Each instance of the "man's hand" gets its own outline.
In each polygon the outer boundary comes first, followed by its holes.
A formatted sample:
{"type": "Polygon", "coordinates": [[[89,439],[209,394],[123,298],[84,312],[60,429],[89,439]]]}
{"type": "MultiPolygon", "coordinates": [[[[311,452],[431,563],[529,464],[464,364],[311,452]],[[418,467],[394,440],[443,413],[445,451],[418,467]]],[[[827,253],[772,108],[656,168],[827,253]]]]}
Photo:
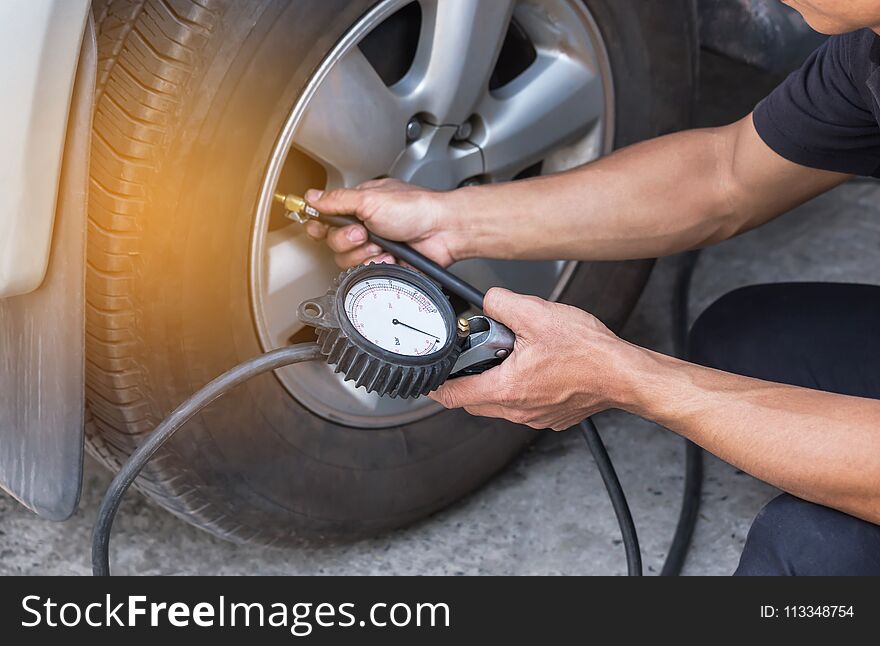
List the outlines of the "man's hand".
{"type": "Polygon", "coordinates": [[[494,288],[485,295],[485,311],[487,315],[509,327],[516,335],[515,350],[501,365],[482,374],[450,380],[430,396],[447,408],[463,408],[473,415],[499,418],[541,429],[565,430],[595,413],[617,405],[619,388],[616,376],[628,358],[641,350],[617,337],[596,318],[574,307],[548,302],[536,297],[519,295],[504,289],[494,288]]]}
{"type": "MultiPolygon", "coordinates": [[[[353,189],[340,189],[324,193],[313,189],[306,193],[306,200],[319,211],[329,214],[355,215],[373,232],[386,238],[407,243],[442,266],[447,266],[460,259],[454,244],[459,228],[454,219],[456,213],[449,205],[448,194],[426,190],[391,179],[369,181],[353,189]]],[[[315,240],[324,240],[335,253],[336,262],[340,267],[345,268],[369,262],[394,262],[393,258],[368,241],[365,226],[355,225],[339,228],[329,228],[316,220],[306,224],[306,233],[315,240]]]]}

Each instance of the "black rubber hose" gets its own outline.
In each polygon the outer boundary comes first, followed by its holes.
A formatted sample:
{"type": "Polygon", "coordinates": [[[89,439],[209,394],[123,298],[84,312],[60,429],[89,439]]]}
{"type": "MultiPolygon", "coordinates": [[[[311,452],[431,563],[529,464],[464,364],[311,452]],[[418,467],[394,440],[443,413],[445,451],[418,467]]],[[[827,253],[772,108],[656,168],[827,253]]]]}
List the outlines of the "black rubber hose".
{"type": "Polygon", "coordinates": [[[687,342],[689,330],[689,312],[690,288],[699,258],[702,250],[696,249],[681,254],[675,284],[672,303],[672,324],[673,348],[676,356],[684,359],[687,352],[687,342]]]}
{"type": "Polygon", "coordinates": [[[640,547],[635,526],[627,500],[605,446],[592,419],[588,418],[580,423],[579,427],[594,459],[607,491],[619,525],[627,563],[627,572],[629,576],[642,576],[642,567],[640,547]]]}
{"type": "MultiPolygon", "coordinates": [[[[685,478],[681,510],[674,535],[660,574],[662,576],[678,576],[683,568],[697,522],[701,499],[703,475],[703,452],[701,448],[689,440],[685,440],[685,478]]],[[[685,358],[687,350],[688,324],[690,285],[700,254],[700,250],[693,250],[682,254],[677,276],[672,305],[672,327],[675,354],[681,358],[685,358]]]]}
{"type": "MultiPolygon", "coordinates": [[[[410,265],[433,279],[441,285],[449,292],[461,298],[478,309],[483,309],[484,294],[472,286],[404,243],[392,241],[379,236],[368,230],[368,239],[398,259],[410,265]]],[[[336,227],[342,227],[361,222],[355,218],[342,215],[330,215],[321,213],[319,222],[336,227]]]]}
{"type": "Polygon", "coordinates": [[[144,467],[163,444],[191,418],[212,402],[237,386],[260,374],[292,364],[323,358],[318,346],[312,343],[306,343],[275,350],[243,362],[210,382],[181,404],[162,422],[157,426],[144,443],[133,452],[111,483],[100,505],[92,541],[92,567],[94,576],[110,576],[109,545],[113,521],[124,495],[144,467]]]}
{"type": "Polygon", "coordinates": [[[692,539],[698,518],[701,499],[703,472],[703,450],[691,441],[685,440],[685,482],[681,509],[675,532],[668,552],[659,576],[677,576],[681,574],[692,539]]]}

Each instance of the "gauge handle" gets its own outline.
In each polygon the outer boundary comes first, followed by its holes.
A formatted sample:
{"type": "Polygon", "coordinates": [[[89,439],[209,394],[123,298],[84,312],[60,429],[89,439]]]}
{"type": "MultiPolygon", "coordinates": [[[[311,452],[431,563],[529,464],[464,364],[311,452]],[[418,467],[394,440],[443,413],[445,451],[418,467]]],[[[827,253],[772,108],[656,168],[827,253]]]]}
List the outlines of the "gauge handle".
{"type": "Polygon", "coordinates": [[[469,332],[462,351],[450,374],[450,378],[467,375],[478,374],[495,366],[508,357],[514,350],[516,337],[512,331],[504,325],[485,316],[475,316],[467,319],[469,332]]]}
{"type": "MultiPolygon", "coordinates": [[[[450,293],[454,294],[479,309],[483,309],[484,294],[468,283],[456,276],[405,243],[392,241],[377,235],[368,230],[368,239],[399,260],[405,262],[434,280],[450,293]]],[[[322,213],[319,218],[320,222],[335,227],[342,227],[362,222],[353,217],[349,216],[322,213]]]]}

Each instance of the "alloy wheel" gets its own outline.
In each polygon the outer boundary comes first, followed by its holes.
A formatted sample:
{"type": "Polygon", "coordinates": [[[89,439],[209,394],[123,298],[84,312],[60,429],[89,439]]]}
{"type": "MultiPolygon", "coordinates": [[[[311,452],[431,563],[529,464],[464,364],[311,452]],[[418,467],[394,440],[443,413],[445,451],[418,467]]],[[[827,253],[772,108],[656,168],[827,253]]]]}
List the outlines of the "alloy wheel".
{"type": "MultiPolygon", "coordinates": [[[[275,191],[302,191],[309,187],[353,186],[376,177],[390,176],[442,191],[466,184],[496,182],[563,170],[595,159],[610,150],[613,139],[613,86],[608,59],[597,25],[581,0],[480,0],[476,2],[450,2],[442,0],[384,0],[363,16],[333,48],[300,96],[280,134],[267,169],[255,217],[251,253],[251,294],[254,319],[262,345],[266,350],[314,338],[296,319],[296,306],[304,299],[323,293],[338,271],[327,249],[310,241],[296,224],[289,224],[271,203],[275,191]]],[[[277,371],[277,376],[294,398],[313,412],[336,423],[373,429],[411,423],[439,410],[430,400],[404,401],[378,398],[343,382],[327,365],[306,364],[277,371]]],[[[555,300],[563,291],[576,263],[472,260],[454,265],[453,270],[479,287],[501,286],[555,300]]]]}

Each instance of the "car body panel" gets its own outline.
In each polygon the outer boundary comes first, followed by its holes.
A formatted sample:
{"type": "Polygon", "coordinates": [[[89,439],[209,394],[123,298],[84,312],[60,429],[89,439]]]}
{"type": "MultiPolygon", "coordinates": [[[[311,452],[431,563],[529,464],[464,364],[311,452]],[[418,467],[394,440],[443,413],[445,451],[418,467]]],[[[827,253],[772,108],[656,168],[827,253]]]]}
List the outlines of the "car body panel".
{"type": "Polygon", "coordinates": [[[89,22],[78,60],[69,120],[65,117],[66,137],[62,137],[63,151],[58,151],[58,164],[61,168],[57,213],[52,214],[51,254],[44,280],[38,289],[22,295],[0,299],[0,486],[29,508],[46,518],[60,520],[69,517],[77,507],[82,475],[84,405],[84,295],[86,212],[91,128],[97,60],[93,26],[89,22]]]}
{"type": "Polygon", "coordinates": [[[81,42],[90,6],[89,0],[3,0],[0,4],[0,85],[3,89],[4,102],[0,110],[0,213],[0,298],[27,293],[37,288],[43,280],[48,263],[58,185],[70,103],[81,42]]]}

